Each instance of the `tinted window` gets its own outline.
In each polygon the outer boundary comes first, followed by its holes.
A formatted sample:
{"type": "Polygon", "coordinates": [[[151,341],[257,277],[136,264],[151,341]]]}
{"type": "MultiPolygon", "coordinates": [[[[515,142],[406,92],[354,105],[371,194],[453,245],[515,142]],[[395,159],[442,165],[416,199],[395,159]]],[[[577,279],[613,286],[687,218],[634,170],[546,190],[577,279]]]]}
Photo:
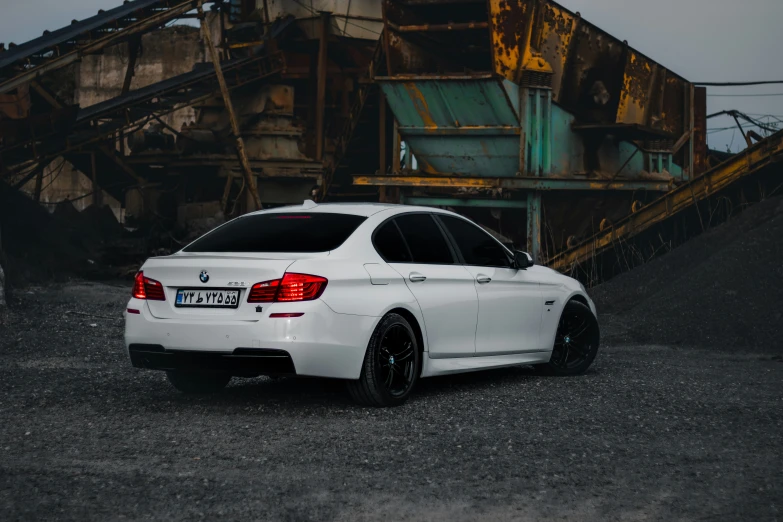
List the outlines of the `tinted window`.
{"type": "Polygon", "coordinates": [[[366,218],[361,216],[327,213],[291,213],[255,214],[233,220],[199,239],[183,250],[187,252],[238,252],[247,253],[276,252],[322,252],[336,249],[347,239],[366,218]]]}
{"type": "Polygon", "coordinates": [[[411,255],[397,227],[394,222],[390,221],[377,230],[373,241],[377,251],[387,262],[399,262],[403,263],[407,262],[411,262],[411,255]]]}
{"type": "Polygon", "coordinates": [[[476,266],[511,267],[509,258],[502,246],[488,234],[478,227],[462,219],[446,216],[439,216],[455,240],[466,264],[476,266]]]}
{"type": "Polygon", "coordinates": [[[454,260],[445,238],[440,229],[431,216],[424,214],[403,215],[395,219],[407,243],[413,258],[413,263],[432,264],[453,264],[454,260]]]}

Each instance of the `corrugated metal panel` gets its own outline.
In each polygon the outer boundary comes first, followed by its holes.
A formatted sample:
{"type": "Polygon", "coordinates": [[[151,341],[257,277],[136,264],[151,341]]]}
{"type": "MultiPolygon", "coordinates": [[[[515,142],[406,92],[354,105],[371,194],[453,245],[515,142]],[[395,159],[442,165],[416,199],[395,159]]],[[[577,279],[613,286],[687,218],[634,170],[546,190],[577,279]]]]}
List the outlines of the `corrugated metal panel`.
{"type": "Polygon", "coordinates": [[[450,173],[460,175],[491,176],[514,176],[519,170],[519,136],[486,136],[482,137],[468,136],[412,136],[405,139],[411,146],[421,171],[428,173],[450,173]]]}
{"type": "Polygon", "coordinates": [[[553,101],[578,115],[581,121],[610,123],[614,122],[644,125],[674,134],[678,137],[688,130],[687,105],[690,85],[686,80],[613,36],[598,28],[552,0],[489,0],[490,28],[495,72],[520,84],[525,68],[536,68],[539,58],[552,69],[553,101]]]}
{"type": "Polygon", "coordinates": [[[479,176],[513,176],[519,169],[519,98],[517,85],[493,76],[472,77],[413,77],[404,79],[377,78],[399,123],[399,131],[405,142],[409,143],[422,171],[432,173],[468,174],[479,176]]]}
{"type": "Polygon", "coordinates": [[[424,127],[428,128],[494,126],[518,127],[518,94],[512,99],[510,92],[518,92],[516,86],[507,81],[501,81],[489,75],[477,77],[419,77],[403,80],[379,77],[375,79],[380,83],[400,125],[404,127],[424,127]]]}

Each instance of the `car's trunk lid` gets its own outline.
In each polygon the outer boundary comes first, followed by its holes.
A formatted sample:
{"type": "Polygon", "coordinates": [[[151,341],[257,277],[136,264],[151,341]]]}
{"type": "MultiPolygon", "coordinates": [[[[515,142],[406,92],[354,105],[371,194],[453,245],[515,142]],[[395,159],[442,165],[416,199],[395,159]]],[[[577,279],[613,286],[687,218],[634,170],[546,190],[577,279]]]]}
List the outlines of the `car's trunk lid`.
{"type": "Polygon", "coordinates": [[[181,253],[170,256],[149,259],[143,266],[144,275],[163,284],[166,301],[148,300],[149,309],[154,317],[162,319],[186,319],[202,321],[249,320],[257,320],[259,316],[256,304],[247,303],[248,291],[256,283],[282,278],[288,267],[298,259],[325,256],[329,253],[317,254],[195,254],[181,253]],[[177,293],[178,289],[199,290],[239,290],[238,304],[237,308],[181,307],[176,304],[177,293]]]}

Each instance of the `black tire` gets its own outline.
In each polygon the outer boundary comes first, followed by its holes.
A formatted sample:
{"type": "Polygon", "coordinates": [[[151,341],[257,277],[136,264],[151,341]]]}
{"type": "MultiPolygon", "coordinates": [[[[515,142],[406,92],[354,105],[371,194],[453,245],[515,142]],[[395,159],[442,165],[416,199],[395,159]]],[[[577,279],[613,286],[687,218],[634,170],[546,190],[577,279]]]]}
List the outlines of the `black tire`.
{"type": "Polygon", "coordinates": [[[216,373],[203,373],[172,371],[167,371],[167,376],[171,384],[178,390],[183,393],[190,394],[206,394],[219,392],[227,386],[231,379],[231,375],[216,373]]]}
{"type": "Polygon", "coordinates": [[[421,353],[415,334],[409,322],[404,317],[391,312],[383,318],[375,329],[368,345],[359,380],[348,382],[348,389],[353,399],[360,404],[375,407],[387,407],[401,405],[407,400],[419,377],[421,365],[421,353]]]}
{"type": "Polygon", "coordinates": [[[598,352],[600,341],[600,335],[599,326],[596,318],[588,306],[578,301],[570,301],[564,308],[559,322],[552,354],[549,363],[536,366],[538,369],[550,375],[561,376],[571,376],[580,375],[586,372],[593,362],[598,352]]]}

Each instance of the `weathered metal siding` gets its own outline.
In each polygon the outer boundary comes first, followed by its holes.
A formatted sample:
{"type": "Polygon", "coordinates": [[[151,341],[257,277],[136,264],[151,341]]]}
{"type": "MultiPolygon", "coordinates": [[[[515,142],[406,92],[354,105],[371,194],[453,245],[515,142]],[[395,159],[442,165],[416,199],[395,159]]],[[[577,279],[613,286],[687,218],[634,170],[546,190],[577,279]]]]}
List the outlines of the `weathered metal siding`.
{"type": "Polygon", "coordinates": [[[552,70],[551,85],[555,102],[580,116],[582,120],[595,122],[640,124],[668,132],[678,137],[688,129],[688,119],[685,114],[690,85],[687,81],[637,51],[554,2],[547,0],[489,0],[490,26],[495,72],[512,81],[521,83],[524,69],[537,69],[543,67],[538,61],[543,60],[552,70]]]}
{"type": "Polygon", "coordinates": [[[510,82],[491,77],[423,78],[400,80],[377,78],[399,124],[399,131],[404,141],[410,145],[418,161],[420,170],[427,173],[449,173],[482,176],[514,176],[519,170],[520,125],[518,112],[519,100],[518,87],[510,82]]]}
{"type": "Polygon", "coordinates": [[[599,254],[615,246],[668,219],[675,214],[691,207],[724,189],[733,183],[764,169],[776,169],[783,159],[783,130],[767,138],[687,183],[682,185],[644,207],[637,209],[622,220],[575,245],[549,258],[546,264],[554,269],[565,272],[573,270],[578,264],[588,262],[599,254]]]}

